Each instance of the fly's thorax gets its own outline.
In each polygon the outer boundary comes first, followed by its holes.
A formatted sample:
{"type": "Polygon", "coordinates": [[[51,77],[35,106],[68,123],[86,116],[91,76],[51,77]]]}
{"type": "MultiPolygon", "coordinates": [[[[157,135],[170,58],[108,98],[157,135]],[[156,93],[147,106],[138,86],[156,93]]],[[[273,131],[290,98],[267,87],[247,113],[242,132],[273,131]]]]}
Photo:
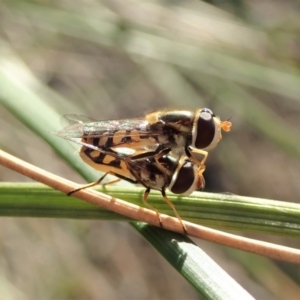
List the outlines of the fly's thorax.
{"type": "Polygon", "coordinates": [[[222,137],[221,132],[221,123],[220,119],[216,117],[212,111],[206,108],[204,108],[196,111],[192,132],[192,139],[191,146],[198,149],[208,150],[214,148],[218,144],[222,137]]]}
{"type": "Polygon", "coordinates": [[[149,159],[145,159],[137,161],[133,161],[129,162],[130,170],[132,174],[136,177],[141,184],[152,189],[161,190],[167,186],[169,182],[168,181],[168,176],[166,171],[164,168],[165,166],[161,164],[156,162],[153,158],[149,159]]]}
{"type": "Polygon", "coordinates": [[[161,111],[156,111],[146,114],[145,118],[148,124],[149,125],[154,124],[160,121],[160,119],[161,111]]]}
{"type": "Polygon", "coordinates": [[[197,164],[196,165],[184,156],[182,156],[178,163],[177,167],[172,177],[172,179],[169,185],[169,190],[174,193],[177,194],[190,195],[199,185],[200,180],[202,183],[202,175],[199,177],[197,164]]]}
{"type": "Polygon", "coordinates": [[[194,113],[192,111],[184,110],[160,110],[146,115],[146,119],[148,123],[148,128],[152,135],[156,140],[157,144],[172,148],[182,148],[187,144],[187,139],[190,135],[192,130],[194,117],[194,113]]]}
{"type": "Polygon", "coordinates": [[[150,182],[149,187],[153,189],[160,190],[161,190],[167,186],[166,179],[166,177],[162,174],[155,174],[155,180],[150,182]]]}
{"type": "Polygon", "coordinates": [[[182,150],[186,145],[187,141],[187,137],[191,135],[179,134],[173,134],[174,141],[176,145],[176,148],[181,149],[182,153],[184,151],[182,150]]]}
{"type": "Polygon", "coordinates": [[[177,167],[178,161],[177,157],[174,154],[173,156],[173,152],[170,152],[170,153],[159,158],[158,162],[159,163],[155,165],[160,165],[160,169],[161,168],[163,172],[173,173],[177,167]]]}
{"type": "Polygon", "coordinates": [[[165,126],[169,127],[175,130],[179,133],[185,134],[189,134],[191,132],[193,124],[194,116],[195,118],[194,112],[187,110],[165,110],[167,111],[162,111],[162,112],[159,117],[159,120],[165,124],[165,126]]]}

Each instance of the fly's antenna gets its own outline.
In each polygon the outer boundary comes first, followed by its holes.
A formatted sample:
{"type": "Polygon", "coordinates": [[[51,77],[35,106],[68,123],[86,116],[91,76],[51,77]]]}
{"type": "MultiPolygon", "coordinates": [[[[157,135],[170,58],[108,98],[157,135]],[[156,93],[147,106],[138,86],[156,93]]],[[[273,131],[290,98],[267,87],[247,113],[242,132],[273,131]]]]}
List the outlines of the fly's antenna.
{"type": "Polygon", "coordinates": [[[228,120],[224,121],[221,122],[221,127],[225,132],[229,132],[231,129],[232,123],[230,122],[231,116],[228,120]]]}

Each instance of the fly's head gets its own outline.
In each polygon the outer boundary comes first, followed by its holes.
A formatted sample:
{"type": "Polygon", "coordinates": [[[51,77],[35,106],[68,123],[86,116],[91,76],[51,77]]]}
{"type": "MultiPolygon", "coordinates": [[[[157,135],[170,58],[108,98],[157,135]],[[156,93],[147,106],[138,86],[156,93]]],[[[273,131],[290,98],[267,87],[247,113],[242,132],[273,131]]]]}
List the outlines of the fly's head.
{"type": "Polygon", "coordinates": [[[222,138],[222,130],[229,133],[232,123],[229,121],[222,121],[217,117],[215,115],[211,110],[207,108],[203,108],[196,111],[195,117],[193,125],[192,136],[192,144],[191,146],[197,149],[210,150],[217,146],[217,145],[222,138]]]}

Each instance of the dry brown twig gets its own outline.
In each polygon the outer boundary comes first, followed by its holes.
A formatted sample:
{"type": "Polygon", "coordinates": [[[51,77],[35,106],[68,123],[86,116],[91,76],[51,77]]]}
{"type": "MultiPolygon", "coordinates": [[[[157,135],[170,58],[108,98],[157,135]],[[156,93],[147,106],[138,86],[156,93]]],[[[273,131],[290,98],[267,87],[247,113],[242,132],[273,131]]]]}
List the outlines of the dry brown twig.
{"type": "MultiPolygon", "coordinates": [[[[185,226],[189,235],[195,237],[224,245],[276,259],[300,264],[300,250],[270,243],[238,236],[184,221],[185,226]]],[[[160,226],[156,212],[107,195],[96,191],[92,189],[85,189],[75,192],[73,196],[90,203],[100,206],[104,208],[131,218],[145,222],[156,226],[160,226]]],[[[0,151],[0,164],[34,180],[45,184],[66,194],[80,186],[72,182],[41,169],[11,155],[1,150],[0,151]]],[[[183,229],[181,223],[176,218],[161,214],[161,219],[164,229],[182,233],[183,229]]]]}

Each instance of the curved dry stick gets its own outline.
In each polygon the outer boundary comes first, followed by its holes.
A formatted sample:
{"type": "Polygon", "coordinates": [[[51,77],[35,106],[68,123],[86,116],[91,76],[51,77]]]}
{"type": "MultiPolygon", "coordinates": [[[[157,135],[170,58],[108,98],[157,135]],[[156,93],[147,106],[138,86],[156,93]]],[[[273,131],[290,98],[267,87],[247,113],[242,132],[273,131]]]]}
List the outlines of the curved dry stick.
{"type": "MultiPolygon", "coordinates": [[[[300,264],[300,250],[292,248],[261,241],[251,239],[238,236],[184,221],[185,226],[189,235],[195,237],[224,245],[276,259],[300,264]]],[[[145,222],[156,226],[160,226],[156,212],[104,194],[91,189],[86,189],[74,193],[74,196],[87,202],[97,205],[125,216],[145,222]]],[[[0,149],[0,164],[32,179],[45,184],[66,194],[74,189],[78,188],[78,185],[61,177],[55,175],[32,165],[5,152],[0,149]]],[[[182,233],[182,225],[176,218],[161,214],[161,220],[164,224],[164,228],[170,230],[177,232],[182,233]]]]}

